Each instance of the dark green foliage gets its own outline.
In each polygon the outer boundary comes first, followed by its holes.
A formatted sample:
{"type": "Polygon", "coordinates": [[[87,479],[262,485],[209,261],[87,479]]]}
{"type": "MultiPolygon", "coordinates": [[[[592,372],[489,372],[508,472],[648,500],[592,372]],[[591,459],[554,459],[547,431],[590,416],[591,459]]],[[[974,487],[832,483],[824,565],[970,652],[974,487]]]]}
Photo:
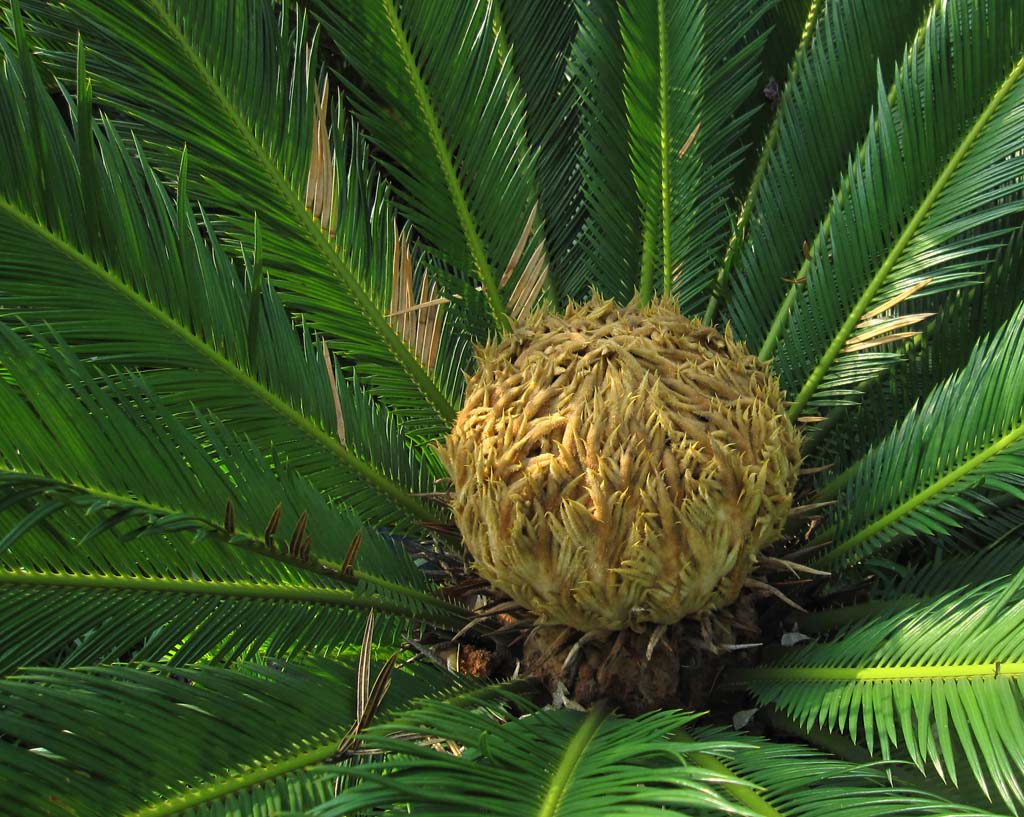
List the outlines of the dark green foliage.
{"type": "Polygon", "coordinates": [[[622,1],[258,0],[0,0],[0,812],[13,815],[647,815],[984,815],[1024,809],[1024,555],[1024,2],[1017,0],[622,1]],[[767,556],[812,563],[832,574],[785,585],[807,612],[759,601],[764,647],[714,681],[707,717],[665,710],[638,717],[542,708],[523,682],[460,679],[443,665],[459,658],[434,646],[470,625],[473,613],[434,583],[461,552],[443,500],[448,484],[436,450],[459,410],[474,344],[515,325],[530,310],[597,292],[620,299],[671,292],[685,313],[719,322],[774,368],[805,431],[799,514],[767,556]],[[756,705],[755,738],[714,722],[756,705]],[[861,765],[865,757],[914,765],[861,765]]]}

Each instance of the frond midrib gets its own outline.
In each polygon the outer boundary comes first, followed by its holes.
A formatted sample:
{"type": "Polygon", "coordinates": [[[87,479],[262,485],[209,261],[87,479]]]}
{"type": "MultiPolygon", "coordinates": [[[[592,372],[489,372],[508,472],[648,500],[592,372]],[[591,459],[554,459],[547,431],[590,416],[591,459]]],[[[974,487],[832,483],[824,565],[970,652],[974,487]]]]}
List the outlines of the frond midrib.
{"type": "Polygon", "coordinates": [[[260,766],[247,771],[228,771],[223,778],[214,783],[191,786],[187,792],[125,815],[123,817],[169,817],[227,797],[235,793],[249,789],[286,775],[324,762],[336,752],[340,741],[350,727],[342,726],[334,728],[335,735],[331,740],[316,747],[260,766]]]}
{"type": "Polygon", "coordinates": [[[874,682],[924,681],[935,680],[965,680],[985,678],[994,680],[1001,677],[1015,678],[1024,676],[1024,660],[1016,661],[964,664],[952,663],[892,666],[866,664],[841,667],[769,667],[735,672],[729,678],[745,682],[798,681],[827,682],[859,681],[874,682]]]}
{"type": "Polygon", "coordinates": [[[290,423],[305,436],[313,440],[363,477],[377,489],[419,519],[439,519],[436,513],[341,444],[338,440],[230,360],[190,331],[157,305],[144,297],[118,277],[41,224],[27,216],[15,203],[0,196],[0,207],[10,215],[101,281],[191,348],[218,369],[290,423]]]}
{"type": "Polygon", "coordinates": [[[663,292],[668,296],[672,290],[671,235],[671,168],[669,114],[668,52],[669,50],[665,0],[658,0],[657,12],[658,20],[658,66],[659,70],[658,83],[660,169],[661,183],[660,208],[663,292]]]}
{"type": "MultiPolygon", "coordinates": [[[[718,784],[728,795],[742,806],[752,810],[763,817],[785,817],[784,813],[777,809],[754,788],[734,782],[718,782],[718,784]]],[[[690,761],[696,765],[707,770],[723,776],[739,776],[728,765],[717,758],[704,752],[696,752],[687,756],[690,761]]]]}
{"type": "Polygon", "coordinates": [[[268,155],[215,79],[202,58],[195,52],[187,38],[174,19],[159,2],[151,2],[158,14],[214,97],[236,132],[246,144],[250,155],[254,156],[290,211],[296,224],[300,224],[323,260],[346,288],[362,315],[374,328],[378,337],[389,349],[398,363],[415,384],[424,398],[448,425],[454,421],[456,410],[414,357],[411,351],[375,307],[358,282],[358,276],[351,270],[295,195],[277,165],[268,155]]]}
{"type": "MultiPolygon", "coordinates": [[[[465,612],[460,608],[421,591],[360,571],[345,572],[341,565],[309,555],[304,561],[283,550],[267,546],[262,536],[252,531],[239,530],[225,539],[227,544],[288,565],[335,579],[363,581],[438,605],[460,614],[465,612]]],[[[130,495],[92,487],[64,478],[59,482],[48,477],[44,481],[67,491],[86,495],[124,507],[130,507],[160,516],[184,516],[194,520],[208,532],[225,535],[219,525],[215,522],[130,495]]],[[[21,479],[26,477],[38,480],[39,475],[19,470],[0,464],[0,476],[6,475],[21,479]]]]}
{"type": "MultiPolygon", "coordinates": [[[[118,590],[241,598],[358,608],[407,617],[410,610],[374,595],[367,596],[348,589],[275,584],[242,580],[201,580],[161,577],[118,576],[93,573],[57,573],[25,570],[10,570],[0,567],[0,585],[45,586],[72,589],[118,590]]],[[[353,581],[366,581],[401,593],[410,598],[436,606],[452,607],[453,612],[459,609],[425,592],[400,585],[360,571],[352,571],[353,581]]],[[[462,620],[453,614],[450,619],[421,612],[424,618],[445,619],[440,623],[451,623],[462,620]]]]}
{"type": "MultiPolygon", "coordinates": [[[[721,300],[724,294],[741,248],[756,197],[766,172],[768,162],[779,136],[783,107],[780,103],[760,152],[746,195],[740,208],[735,227],[706,310],[702,322],[710,326],[715,318],[721,300]]],[[[821,0],[811,0],[800,41],[787,74],[786,88],[795,82],[799,74],[800,56],[804,54],[810,43],[824,4],[821,0]]]]}
{"type": "Polygon", "coordinates": [[[571,784],[574,774],[588,748],[595,739],[606,718],[606,713],[599,707],[592,709],[563,752],[561,758],[550,779],[542,802],[536,817],[555,817],[558,813],[566,791],[571,784]]]}

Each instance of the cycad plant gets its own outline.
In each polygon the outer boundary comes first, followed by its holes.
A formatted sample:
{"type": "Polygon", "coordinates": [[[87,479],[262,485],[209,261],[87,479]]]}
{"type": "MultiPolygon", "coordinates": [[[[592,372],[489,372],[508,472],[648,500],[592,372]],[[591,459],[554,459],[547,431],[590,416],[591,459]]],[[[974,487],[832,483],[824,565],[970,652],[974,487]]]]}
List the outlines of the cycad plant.
{"type": "Polygon", "coordinates": [[[12,815],[763,815],[1018,814],[1024,794],[1024,0],[302,0],[0,0],[0,702],[0,811],[12,815]]]}

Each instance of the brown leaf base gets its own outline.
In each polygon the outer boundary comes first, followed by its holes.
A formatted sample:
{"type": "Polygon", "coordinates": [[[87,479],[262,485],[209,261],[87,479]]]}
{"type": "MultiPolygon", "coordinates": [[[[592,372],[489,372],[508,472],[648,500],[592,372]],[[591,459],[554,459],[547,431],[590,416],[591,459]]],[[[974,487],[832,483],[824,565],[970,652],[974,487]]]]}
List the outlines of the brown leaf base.
{"type": "Polygon", "coordinates": [[[750,599],[743,599],[728,609],[708,614],[700,619],[687,619],[669,627],[659,636],[656,627],[649,625],[637,632],[624,631],[590,635],[584,638],[581,633],[562,626],[537,627],[528,637],[523,647],[522,674],[537,677],[554,696],[562,685],[565,697],[586,708],[601,701],[628,715],[635,715],[661,708],[707,709],[712,691],[725,667],[747,663],[747,651],[734,649],[736,645],[757,642],[759,633],[754,607],[750,599]]]}

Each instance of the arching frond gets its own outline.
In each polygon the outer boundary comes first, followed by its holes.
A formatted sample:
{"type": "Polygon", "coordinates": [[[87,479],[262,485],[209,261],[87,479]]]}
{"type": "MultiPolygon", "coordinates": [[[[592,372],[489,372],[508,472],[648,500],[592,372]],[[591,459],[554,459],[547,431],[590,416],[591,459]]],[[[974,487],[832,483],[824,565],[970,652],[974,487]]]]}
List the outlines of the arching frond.
{"type": "Polygon", "coordinates": [[[799,618],[799,630],[805,633],[817,633],[835,630],[852,623],[874,616],[903,609],[912,601],[933,601],[953,591],[976,586],[1017,573],[1024,568],[1024,509],[1016,502],[1014,507],[1005,513],[1009,520],[998,536],[990,536],[987,546],[970,553],[940,557],[913,569],[908,569],[903,576],[895,577],[889,576],[871,586],[868,600],[841,607],[834,607],[813,612],[799,618]]]}
{"type": "Polygon", "coordinates": [[[303,312],[311,325],[327,334],[332,349],[361,363],[365,381],[422,434],[439,436],[453,418],[456,408],[433,373],[422,366],[387,320],[393,221],[383,184],[368,171],[359,141],[328,112],[320,112],[321,91],[312,39],[302,15],[293,31],[289,12],[279,12],[270,0],[246,0],[223,7],[200,0],[182,2],[162,0],[91,0],[56,6],[31,0],[21,4],[29,17],[31,34],[46,46],[45,57],[59,76],[71,81],[75,76],[74,38],[81,36],[96,100],[145,143],[153,161],[169,175],[176,171],[181,150],[188,145],[191,189],[234,238],[249,245],[254,216],[260,225],[262,259],[289,308],[303,312]],[[333,157],[333,179],[320,178],[321,200],[317,214],[306,204],[312,156],[325,174],[324,153],[333,157]],[[313,151],[320,120],[331,143],[313,151]],[[320,223],[328,188],[331,192],[330,224],[320,223]]]}
{"type": "MultiPolygon", "coordinates": [[[[409,579],[408,555],[376,535],[366,535],[364,560],[385,574],[381,577],[346,569],[340,561],[359,531],[359,521],[334,509],[308,483],[279,463],[273,468],[259,451],[200,415],[195,418],[204,435],[198,440],[135,379],[125,377],[96,382],[66,351],[28,343],[0,325],[0,345],[12,382],[0,382],[0,409],[6,421],[0,427],[0,485],[6,503],[32,501],[30,512],[0,539],[0,553],[10,547],[26,529],[43,524],[66,505],[88,510],[96,520],[84,537],[118,526],[134,535],[185,532],[217,540],[217,547],[237,547],[334,580],[320,595],[358,612],[376,606],[392,614],[458,621],[458,609],[386,577],[409,579]],[[359,592],[327,592],[342,589],[340,583],[359,582],[359,592]]],[[[267,584],[241,566],[222,570],[226,583],[218,585],[217,575],[197,574],[195,561],[179,558],[150,573],[142,567],[105,571],[100,560],[94,571],[88,568],[89,553],[60,555],[58,547],[31,564],[10,563],[4,583],[12,588],[33,585],[158,592],[175,586],[188,597],[225,597],[235,593],[251,598],[297,594],[308,603],[316,594],[306,578],[307,591],[248,587],[246,583],[267,584]]]]}
{"type": "Polygon", "coordinates": [[[967,363],[977,339],[1008,319],[1024,298],[1024,276],[1019,274],[1024,265],[1024,226],[1019,226],[989,267],[978,285],[967,288],[950,298],[936,297],[934,308],[927,299],[921,305],[925,311],[935,311],[936,315],[923,332],[907,344],[906,358],[887,370],[865,390],[863,401],[855,406],[839,406],[831,410],[826,421],[809,428],[810,441],[805,439],[805,450],[810,450],[816,462],[835,463],[832,477],[822,489],[823,498],[833,498],[849,476],[848,467],[861,453],[884,437],[914,404],[967,363]]]}
{"type": "Polygon", "coordinates": [[[753,351],[769,336],[775,312],[788,290],[786,279],[795,279],[804,261],[804,243],[810,244],[816,227],[826,210],[837,179],[862,136],[872,102],[878,65],[888,78],[892,65],[923,16],[929,0],[879,4],[873,0],[818,1],[805,5],[802,38],[786,77],[779,76],[778,108],[739,213],[736,230],[720,269],[714,298],[705,314],[706,322],[718,317],[720,305],[727,304],[724,316],[753,351]]]}
{"type": "MultiPolygon", "coordinates": [[[[246,800],[263,801],[276,787],[292,784],[306,791],[289,791],[289,797],[312,806],[324,792],[322,786],[301,773],[332,758],[355,720],[355,661],[251,665],[238,672],[212,667],[146,671],[122,667],[37,670],[0,682],[0,727],[7,738],[0,742],[0,767],[21,783],[5,793],[5,808],[17,814],[76,814],[85,817],[131,814],[232,813],[246,800]]],[[[457,686],[456,679],[430,667],[416,666],[392,672],[383,710],[405,707],[413,698],[457,686]]]]}
{"type": "MultiPolygon", "coordinates": [[[[7,623],[0,653],[0,675],[27,665],[77,666],[113,661],[167,660],[177,664],[205,661],[227,663],[261,654],[286,658],[303,653],[331,654],[358,639],[369,610],[377,612],[376,643],[388,644],[405,631],[409,620],[448,616],[455,628],[462,620],[455,610],[432,596],[417,569],[372,531],[361,534],[371,540],[359,548],[354,575],[347,583],[297,565],[265,558],[211,536],[199,538],[180,533],[125,538],[106,526],[118,517],[88,516],[80,508],[66,507],[46,514],[43,523],[28,528],[0,558],[0,614],[7,623]],[[376,582],[357,579],[357,574],[372,574],[376,582]]],[[[32,513],[48,507],[46,499],[13,507],[0,515],[0,536],[30,520],[32,513]]]]}
{"type": "Polygon", "coordinates": [[[441,700],[428,706],[412,708],[391,719],[383,719],[363,735],[363,746],[390,750],[391,756],[342,771],[353,784],[337,799],[314,810],[315,817],[340,817],[357,809],[407,803],[413,815],[451,815],[490,813],[513,817],[585,814],[646,815],[668,810],[705,817],[734,813],[756,817],[825,817],[838,811],[858,817],[883,817],[895,813],[914,813],[939,817],[988,817],[988,812],[908,789],[892,788],[882,771],[834,759],[805,747],[754,740],[720,728],[690,730],[694,716],[676,712],[653,713],[631,721],[594,711],[586,715],[565,710],[537,712],[504,723],[441,700]]]}
{"type": "Polygon", "coordinates": [[[389,719],[367,730],[363,738],[364,745],[390,751],[383,759],[343,770],[344,774],[359,781],[331,802],[313,812],[319,817],[341,817],[362,809],[409,803],[414,814],[476,815],[486,813],[516,817],[584,814],[649,815],[667,807],[691,813],[706,807],[714,813],[752,814],[715,790],[713,783],[734,782],[730,774],[686,762],[686,752],[701,751],[718,754],[736,747],[721,736],[706,741],[680,737],[678,731],[695,717],[676,712],[657,712],[634,719],[617,718],[601,712],[543,711],[500,724],[484,714],[450,706],[444,701],[411,710],[407,716],[389,719]],[[403,732],[403,741],[390,736],[397,731],[403,732]],[[444,751],[446,746],[458,747],[457,752],[444,751]]]}
{"type": "MultiPolygon", "coordinates": [[[[919,814],[937,817],[989,817],[990,812],[951,801],[942,797],[905,788],[894,788],[887,778],[886,769],[839,760],[804,746],[751,739],[751,745],[712,762],[744,782],[741,786],[732,785],[726,789],[729,794],[760,817],[829,817],[837,813],[851,817],[887,817],[894,814],[919,814]]],[[[697,734],[704,739],[717,735],[713,730],[700,730],[697,734]]],[[[696,759],[707,766],[709,759],[706,755],[696,759]]]]}
{"type": "MultiPolygon", "coordinates": [[[[442,518],[438,511],[409,494],[430,489],[431,471],[393,428],[352,423],[349,438],[373,440],[362,456],[334,436],[335,412],[325,360],[308,338],[301,339],[256,266],[241,273],[228,258],[205,217],[197,222],[188,199],[186,174],[179,179],[177,202],[173,201],[146,162],[131,159],[117,135],[93,126],[88,82],[79,63],[79,92],[70,132],[26,57],[8,50],[4,57],[5,81],[0,88],[0,116],[12,126],[0,130],[0,150],[10,171],[0,175],[0,310],[18,321],[52,327],[83,357],[104,365],[111,363],[149,369],[148,381],[175,413],[192,415],[194,405],[216,413],[229,427],[282,458],[329,496],[341,497],[371,522],[412,525],[442,518]],[[39,138],[29,138],[33,120],[39,129],[39,138]]],[[[342,382],[346,402],[365,403],[365,397],[342,382]]]]}
{"type": "Polygon", "coordinates": [[[556,302],[561,303],[581,291],[576,269],[579,253],[577,238],[584,217],[579,162],[578,108],[579,98],[568,73],[568,59],[579,25],[577,9],[573,3],[551,3],[546,0],[503,0],[496,5],[500,19],[499,46],[506,48],[525,100],[525,120],[527,137],[536,153],[535,181],[546,256],[550,265],[548,278],[556,302]]]}
{"type": "Polygon", "coordinates": [[[343,3],[309,0],[312,8],[340,53],[365,84],[351,88],[357,111],[370,136],[389,158],[385,165],[395,181],[405,216],[444,258],[481,287],[495,328],[508,327],[506,299],[499,284],[535,203],[534,156],[526,142],[523,95],[513,76],[507,53],[502,55],[495,34],[490,3],[471,2],[455,14],[446,2],[397,3],[392,0],[355,0],[343,3]]]}
{"type": "Polygon", "coordinates": [[[592,4],[581,7],[581,28],[573,57],[581,101],[582,170],[584,194],[589,217],[584,227],[587,281],[617,299],[628,299],[636,288],[646,300],[656,291],[675,293],[685,313],[702,305],[728,234],[727,199],[736,162],[736,142],[750,114],[739,109],[757,81],[756,56],[764,40],[755,35],[766,5],[754,1],[738,4],[671,3],[667,4],[592,4]]]}
{"type": "Polygon", "coordinates": [[[955,783],[959,779],[953,747],[964,753],[971,773],[989,796],[1002,798],[1012,808],[1024,800],[1024,763],[1018,750],[1024,737],[1024,707],[1019,694],[1024,664],[1024,571],[973,589],[963,588],[926,603],[909,600],[904,608],[847,628],[835,640],[792,650],[770,666],[736,673],[762,703],[773,703],[805,726],[817,725],[849,734],[886,757],[897,746],[906,751],[920,768],[929,763],[955,783]]]}
{"type": "Polygon", "coordinates": [[[1006,493],[1018,500],[1024,499],[1024,306],[1020,305],[1011,317],[991,338],[980,341],[961,372],[940,385],[882,441],[868,451],[853,467],[831,517],[834,523],[819,536],[820,541],[833,540],[818,561],[823,565],[854,561],[900,538],[915,535],[946,535],[964,517],[979,516],[987,510],[986,493],[1006,493]]]}
{"type": "MultiPolygon", "coordinates": [[[[782,333],[774,368],[792,396],[791,418],[819,414],[822,408],[851,400],[861,384],[892,364],[899,354],[884,348],[918,330],[928,316],[911,306],[921,298],[950,290],[974,279],[1006,237],[1006,216],[1023,211],[1024,156],[1019,149],[1020,124],[1024,113],[1024,60],[1020,51],[1022,8],[1011,3],[998,9],[982,0],[963,0],[936,5],[905,57],[888,94],[882,76],[868,136],[846,173],[787,298],[777,313],[775,328],[782,333]]],[[[778,334],[774,329],[760,352],[766,358],[778,334]]]]}

